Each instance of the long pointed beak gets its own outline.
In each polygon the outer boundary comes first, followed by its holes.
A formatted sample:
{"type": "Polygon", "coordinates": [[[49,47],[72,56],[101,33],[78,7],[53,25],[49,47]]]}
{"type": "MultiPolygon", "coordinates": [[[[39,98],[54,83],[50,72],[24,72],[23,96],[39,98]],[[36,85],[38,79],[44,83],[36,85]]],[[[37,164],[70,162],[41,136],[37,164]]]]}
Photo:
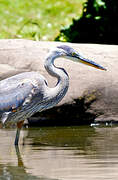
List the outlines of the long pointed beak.
{"type": "Polygon", "coordinates": [[[96,63],[95,62],[85,58],[79,55],[77,55],[77,58],[80,60],[78,61],[84,64],[88,65],[101,70],[105,70],[106,72],[107,69],[96,63]]]}

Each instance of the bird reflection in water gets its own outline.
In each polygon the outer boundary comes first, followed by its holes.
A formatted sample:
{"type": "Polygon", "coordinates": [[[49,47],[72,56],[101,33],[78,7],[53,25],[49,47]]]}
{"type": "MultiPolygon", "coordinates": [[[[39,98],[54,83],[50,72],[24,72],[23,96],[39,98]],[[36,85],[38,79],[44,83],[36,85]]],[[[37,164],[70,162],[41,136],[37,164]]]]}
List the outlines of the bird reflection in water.
{"type": "MultiPolygon", "coordinates": [[[[17,164],[16,166],[9,164],[11,163],[3,164],[0,163],[0,180],[4,179],[6,180],[10,179],[8,180],[22,180],[20,179],[26,180],[30,180],[28,179],[35,180],[54,180],[49,178],[45,177],[42,177],[34,176],[31,174],[27,172],[27,167],[25,167],[23,160],[21,156],[21,154],[18,146],[15,146],[16,155],[17,159],[17,164]]],[[[53,179],[55,180],[57,179],[53,179]]]]}

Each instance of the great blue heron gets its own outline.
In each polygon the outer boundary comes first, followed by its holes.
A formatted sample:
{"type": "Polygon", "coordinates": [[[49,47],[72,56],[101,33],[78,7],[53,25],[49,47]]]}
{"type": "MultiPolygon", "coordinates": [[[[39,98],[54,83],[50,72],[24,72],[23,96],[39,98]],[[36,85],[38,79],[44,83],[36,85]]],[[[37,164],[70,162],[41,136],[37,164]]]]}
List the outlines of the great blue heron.
{"type": "Polygon", "coordinates": [[[49,88],[46,79],[41,75],[37,72],[27,72],[16,75],[0,81],[0,116],[2,124],[9,122],[17,123],[17,129],[15,141],[15,145],[18,145],[21,127],[22,127],[24,120],[33,115],[34,113],[42,111],[50,108],[54,106],[59,102],[60,102],[65,95],[68,89],[69,85],[69,78],[67,73],[64,69],[60,67],[56,67],[54,64],[54,60],[57,58],[61,57],[70,59],[76,62],[80,62],[94,67],[102,70],[106,70],[105,68],[94,62],[90,60],[84,58],[76,51],[72,48],[66,45],[61,45],[50,51],[46,59],[44,64],[45,68],[50,75],[56,77],[58,81],[56,86],[53,88],[49,88]]]}

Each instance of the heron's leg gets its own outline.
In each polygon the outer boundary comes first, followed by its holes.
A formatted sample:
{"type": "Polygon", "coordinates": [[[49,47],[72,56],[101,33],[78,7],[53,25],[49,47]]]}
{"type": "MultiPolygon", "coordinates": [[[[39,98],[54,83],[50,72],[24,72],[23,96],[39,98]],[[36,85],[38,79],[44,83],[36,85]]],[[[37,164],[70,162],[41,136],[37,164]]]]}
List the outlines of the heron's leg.
{"type": "Polygon", "coordinates": [[[20,133],[20,131],[23,125],[24,121],[25,120],[18,122],[17,125],[17,129],[16,133],[15,142],[14,144],[17,146],[19,141],[20,133]]]}
{"type": "Polygon", "coordinates": [[[15,146],[16,153],[18,162],[18,166],[21,167],[25,168],[24,167],[24,164],[20,153],[19,146],[15,146]]]}

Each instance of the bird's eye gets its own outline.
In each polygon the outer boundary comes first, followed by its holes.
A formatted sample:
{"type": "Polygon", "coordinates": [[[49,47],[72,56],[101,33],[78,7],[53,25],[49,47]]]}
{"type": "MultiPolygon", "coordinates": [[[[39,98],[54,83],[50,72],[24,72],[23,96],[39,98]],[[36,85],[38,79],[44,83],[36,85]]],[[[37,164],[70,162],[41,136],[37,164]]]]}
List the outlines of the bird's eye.
{"type": "Polygon", "coordinates": [[[72,56],[75,56],[77,54],[74,52],[72,52],[72,56]]]}

